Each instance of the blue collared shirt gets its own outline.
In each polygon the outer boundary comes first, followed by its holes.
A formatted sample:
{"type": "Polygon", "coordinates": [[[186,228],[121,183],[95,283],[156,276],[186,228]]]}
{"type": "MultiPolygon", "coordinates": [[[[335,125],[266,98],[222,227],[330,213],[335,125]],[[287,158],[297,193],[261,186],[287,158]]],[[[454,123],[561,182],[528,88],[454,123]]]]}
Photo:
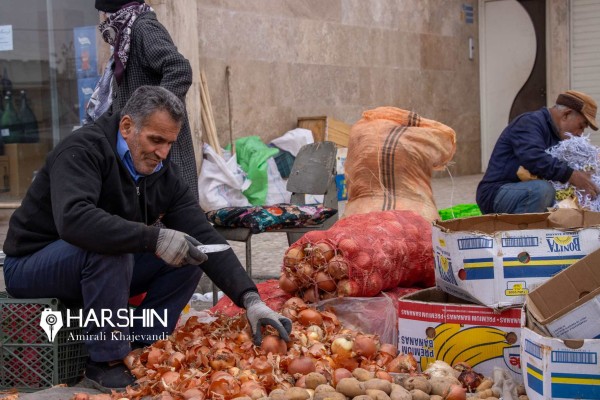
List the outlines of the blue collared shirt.
{"type": "MultiPolygon", "coordinates": [[[[134,180],[136,182],[146,175],[139,174],[135,169],[134,165],[129,148],[120,131],[120,129],[117,134],[117,150],[120,157],[122,161],[126,167],[128,171],[134,180]]],[[[154,173],[160,170],[163,166],[162,161],[158,163],[158,164],[153,172],[154,173]]]]}

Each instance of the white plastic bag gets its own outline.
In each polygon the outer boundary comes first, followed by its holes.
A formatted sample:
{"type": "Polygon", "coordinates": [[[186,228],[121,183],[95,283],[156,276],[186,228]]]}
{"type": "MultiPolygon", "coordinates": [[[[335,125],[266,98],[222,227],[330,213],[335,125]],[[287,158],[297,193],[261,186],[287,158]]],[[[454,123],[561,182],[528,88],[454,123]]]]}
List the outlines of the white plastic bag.
{"type": "Polygon", "coordinates": [[[289,203],[291,199],[291,192],[287,192],[286,186],[287,182],[282,178],[275,161],[273,157],[272,157],[267,160],[268,168],[267,166],[268,182],[267,194],[264,205],[271,205],[283,203],[289,203]]]}
{"type": "Polygon", "coordinates": [[[397,345],[398,331],[398,319],[396,309],[392,300],[388,297],[339,297],[320,301],[316,304],[316,308],[321,311],[328,310],[334,312],[342,325],[346,328],[369,334],[375,334],[379,336],[381,343],[386,343],[397,345]]]}
{"type": "Polygon", "coordinates": [[[290,152],[295,158],[299,151],[304,145],[309,144],[314,142],[312,131],[302,128],[296,128],[287,132],[283,135],[271,141],[270,144],[274,145],[280,149],[290,152]]]}
{"type": "Polygon", "coordinates": [[[251,182],[237,163],[237,157],[234,155],[227,160],[217,154],[212,147],[205,143],[203,146],[203,161],[201,170],[198,179],[199,199],[200,205],[204,211],[208,211],[228,207],[236,207],[251,206],[243,192],[250,186],[251,182]]]}

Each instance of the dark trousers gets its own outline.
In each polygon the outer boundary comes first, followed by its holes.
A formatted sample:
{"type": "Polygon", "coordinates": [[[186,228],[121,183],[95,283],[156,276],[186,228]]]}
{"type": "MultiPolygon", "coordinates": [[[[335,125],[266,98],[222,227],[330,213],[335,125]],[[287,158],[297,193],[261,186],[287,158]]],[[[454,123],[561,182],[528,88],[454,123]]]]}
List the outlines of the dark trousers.
{"type": "Polygon", "coordinates": [[[196,289],[203,271],[199,266],[189,265],[177,268],[168,265],[152,253],[116,255],[109,255],[93,253],[59,240],[31,255],[20,257],[5,257],[4,274],[7,291],[15,298],[38,298],[55,297],[66,302],[77,302],[84,305],[82,313],[86,338],[86,343],[91,359],[99,362],[123,359],[131,349],[130,340],[150,344],[162,336],[166,338],[174,329],[181,312],[196,289]],[[128,298],[144,292],[148,292],[142,303],[133,311],[133,318],[128,318],[128,298]],[[94,314],[100,324],[87,317],[94,314]],[[162,325],[166,309],[167,323],[162,325]],[[153,317],[143,319],[144,315],[153,317]]]}

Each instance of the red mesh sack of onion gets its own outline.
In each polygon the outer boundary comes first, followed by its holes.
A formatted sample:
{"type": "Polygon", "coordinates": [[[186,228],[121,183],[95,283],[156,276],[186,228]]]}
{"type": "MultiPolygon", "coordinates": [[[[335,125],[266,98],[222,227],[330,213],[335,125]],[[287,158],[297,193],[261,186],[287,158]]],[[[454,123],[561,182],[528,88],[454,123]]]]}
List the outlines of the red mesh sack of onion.
{"type": "MultiPolygon", "coordinates": [[[[573,169],[592,173],[592,181],[600,187],[600,148],[592,144],[587,135],[579,137],[566,133],[570,137],[545,151],[554,157],[567,163],[573,169]]],[[[581,208],[592,211],[600,211],[600,196],[593,199],[587,194],[583,193],[570,184],[554,181],[551,182],[557,193],[557,200],[560,201],[570,196],[574,196],[581,208]]]]}
{"type": "Polygon", "coordinates": [[[431,224],[417,213],[403,210],[393,210],[351,215],[338,221],[329,230],[313,231],[306,234],[285,252],[279,286],[285,291],[309,302],[336,297],[370,297],[375,296],[382,291],[400,286],[407,287],[417,286],[428,287],[433,286],[435,282],[431,232],[431,224]]]}

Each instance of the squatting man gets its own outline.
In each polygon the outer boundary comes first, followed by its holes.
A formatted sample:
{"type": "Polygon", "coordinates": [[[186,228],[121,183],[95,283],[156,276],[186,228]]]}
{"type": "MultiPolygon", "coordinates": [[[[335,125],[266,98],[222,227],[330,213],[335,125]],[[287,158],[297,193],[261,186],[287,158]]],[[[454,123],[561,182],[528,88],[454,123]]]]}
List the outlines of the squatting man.
{"type": "Polygon", "coordinates": [[[261,301],[256,288],[231,249],[208,256],[197,249],[196,245],[226,243],[207,220],[175,164],[170,161],[169,152],[179,133],[185,114],[184,104],[168,90],[155,86],[143,86],[136,90],[120,112],[104,114],[91,125],[84,126],[60,142],[49,154],[18,209],[12,214],[4,247],[6,255],[4,273],[7,291],[16,298],[54,297],[83,304],[83,315],[102,315],[103,310],[111,310],[112,325],[91,323],[83,328],[87,335],[103,335],[107,340],[86,340],[89,357],[85,374],[86,382],[102,391],[121,390],[135,381],[121,360],[133,349],[153,342],[112,340],[111,332],[119,332],[122,337],[154,337],[172,333],[181,312],[194,292],[203,272],[237,305],[244,308],[257,345],[262,341],[261,327],[272,325],[287,342],[292,322],[270,309],[261,301]],[[146,296],[134,313],[139,316],[151,309],[167,317],[166,324],[143,324],[143,318],[133,319],[131,326],[117,326],[118,310],[127,309],[129,297],[146,292],[146,296]]]}
{"type": "Polygon", "coordinates": [[[596,197],[600,191],[589,173],[572,169],[567,163],[548,154],[546,150],[569,138],[569,134],[580,137],[587,127],[598,131],[598,124],[596,120],[597,104],[588,94],[572,90],[568,90],[558,95],[554,106],[524,113],[517,117],[503,130],[494,147],[486,172],[477,189],[476,200],[483,213],[508,213],[513,214],[546,212],[548,207],[552,207],[555,201],[555,189],[550,181],[567,182],[592,198],[596,197]]]}

